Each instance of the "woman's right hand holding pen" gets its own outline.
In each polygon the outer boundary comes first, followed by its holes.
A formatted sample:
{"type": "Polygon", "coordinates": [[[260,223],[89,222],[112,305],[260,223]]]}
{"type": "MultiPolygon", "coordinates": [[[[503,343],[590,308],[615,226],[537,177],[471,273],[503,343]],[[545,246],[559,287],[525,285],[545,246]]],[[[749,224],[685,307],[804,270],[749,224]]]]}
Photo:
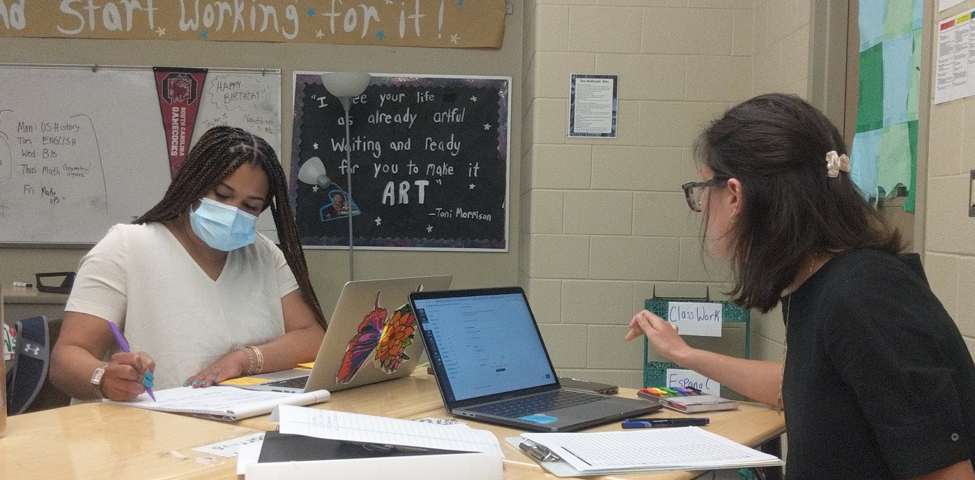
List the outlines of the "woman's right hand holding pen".
{"type": "Polygon", "coordinates": [[[105,372],[100,385],[101,392],[104,397],[117,401],[130,401],[146,391],[146,388],[152,388],[154,379],[153,374],[155,363],[149,355],[142,351],[133,353],[119,352],[113,354],[108,364],[105,368],[105,372]]]}
{"type": "Polygon", "coordinates": [[[629,325],[630,330],[624,337],[628,341],[645,334],[651,347],[667,360],[680,364],[679,358],[690,351],[691,347],[678,335],[677,326],[646,310],[643,310],[635,315],[629,325]]]}

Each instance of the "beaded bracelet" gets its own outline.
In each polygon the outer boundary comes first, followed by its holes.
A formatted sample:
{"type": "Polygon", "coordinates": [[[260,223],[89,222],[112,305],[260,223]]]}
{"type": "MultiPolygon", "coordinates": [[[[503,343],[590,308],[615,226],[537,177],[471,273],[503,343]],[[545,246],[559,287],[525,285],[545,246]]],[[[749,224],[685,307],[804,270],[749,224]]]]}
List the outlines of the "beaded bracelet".
{"type": "Polygon", "coordinates": [[[254,357],[251,352],[249,347],[243,347],[238,349],[238,351],[242,351],[247,357],[248,361],[248,365],[247,369],[243,374],[249,376],[254,374],[254,361],[255,363],[254,357]]]}

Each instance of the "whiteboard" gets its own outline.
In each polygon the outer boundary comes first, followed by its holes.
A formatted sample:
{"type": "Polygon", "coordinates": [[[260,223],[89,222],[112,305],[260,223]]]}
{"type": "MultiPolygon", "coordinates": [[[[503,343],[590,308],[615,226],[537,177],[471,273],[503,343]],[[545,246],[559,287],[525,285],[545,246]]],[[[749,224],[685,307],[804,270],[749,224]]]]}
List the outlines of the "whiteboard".
{"type": "MultiPolygon", "coordinates": [[[[161,200],[171,180],[170,161],[152,67],[35,66],[0,66],[0,244],[92,244],[101,239],[113,224],[132,222],[161,200]]],[[[280,70],[234,70],[208,69],[191,143],[211,127],[221,125],[239,126],[264,138],[281,156],[280,70]],[[227,85],[232,85],[238,95],[226,95],[227,85]]],[[[259,229],[266,232],[275,230],[268,210],[259,220],[259,229]]]]}

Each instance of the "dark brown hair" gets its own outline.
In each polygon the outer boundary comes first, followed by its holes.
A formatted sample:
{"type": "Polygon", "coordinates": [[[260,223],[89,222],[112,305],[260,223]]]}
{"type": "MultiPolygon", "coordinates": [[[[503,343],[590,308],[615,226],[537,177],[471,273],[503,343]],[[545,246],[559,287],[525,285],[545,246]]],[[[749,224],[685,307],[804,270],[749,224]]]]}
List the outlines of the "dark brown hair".
{"type": "Polygon", "coordinates": [[[753,98],[733,107],[708,127],[698,138],[695,145],[695,157],[714,172],[715,177],[736,178],[742,183],[743,204],[737,221],[731,225],[731,261],[736,284],[730,294],[738,305],[767,312],[778,303],[782,291],[790,285],[809,254],[834,254],[860,248],[872,248],[897,253],[903,248],[900,236],[866,200],[848,174],[842,171],[835,179],[827,176],[826,153],[832,151],[846,155],[847,150],[839,131],[819,110],[798,97],[784,94],[768,94],[753,98]]]}
{"type": "Polygon", "coordinates": [[[263,139],[239,128],[219,126],[206,131],[191,149],[161,201],[132,223],[140,224],[172,220],[187,212],[190,206],[211,191],[223,180],[245,163],[260,167],[267,175],[270,191],[263,209],[270,207],[279,237],[280,245],[286,260],[295,276],[304,299],[309,305],[323,328],[327,328],[327,323],[309,279],[307,266],[301,246],[294,217],[288,198],[288,187],[283,170],[273,148],[263,139]]]}

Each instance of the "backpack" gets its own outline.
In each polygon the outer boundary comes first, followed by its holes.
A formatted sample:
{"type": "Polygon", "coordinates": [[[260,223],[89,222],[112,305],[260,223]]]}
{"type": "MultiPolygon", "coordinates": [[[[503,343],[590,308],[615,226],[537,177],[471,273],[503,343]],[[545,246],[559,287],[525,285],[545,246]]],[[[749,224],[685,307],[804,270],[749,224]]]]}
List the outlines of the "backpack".
{"type": "Polygon", "coordinates": [[[8,416],[16,415],[24,412],[31,404],[37,396],[41,389],[47,376],[50,359],[50,340],[47,320],[46,316],[36,316],[21,320],[16,323],[17,334],[15,344],[14,363],[12,368],[6,373],[7,412],[8,416]]]}

